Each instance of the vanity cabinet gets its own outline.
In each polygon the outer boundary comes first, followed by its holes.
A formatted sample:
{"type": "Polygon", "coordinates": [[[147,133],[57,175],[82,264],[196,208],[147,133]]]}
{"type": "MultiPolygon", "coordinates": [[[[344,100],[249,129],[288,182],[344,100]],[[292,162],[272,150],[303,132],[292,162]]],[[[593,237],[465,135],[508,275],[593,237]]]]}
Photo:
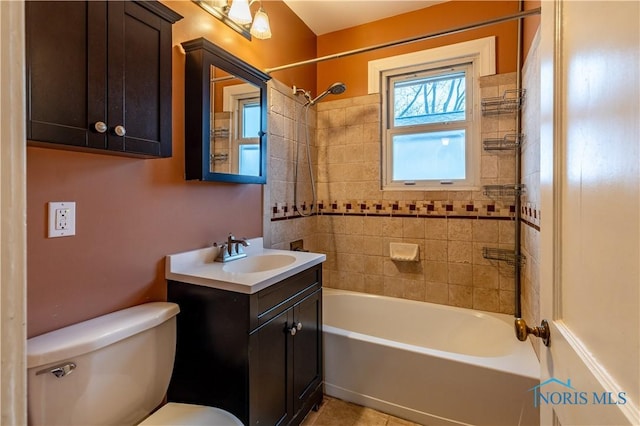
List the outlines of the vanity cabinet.
{"type": "Polygon", "coordinates": [[[183,17],[158,2],[108,1],[26,1],[25,5],[26,21],[27,113],[27,138],[30,144],[143,157],[171,157],[172,24],[183,17]]]}
{"type": "Polygon", "coordinates": [[[299,424],[308,412],[322,402],[322,265],[317,265],[253,294],[246,294],[175,281],[168,281],[168,300],[179,305],[181,311],[177,318],[177,337],[176,360],[168,393],[168,401],[216,406],[231,412],[247,425],[274,425],[299,424]]]}

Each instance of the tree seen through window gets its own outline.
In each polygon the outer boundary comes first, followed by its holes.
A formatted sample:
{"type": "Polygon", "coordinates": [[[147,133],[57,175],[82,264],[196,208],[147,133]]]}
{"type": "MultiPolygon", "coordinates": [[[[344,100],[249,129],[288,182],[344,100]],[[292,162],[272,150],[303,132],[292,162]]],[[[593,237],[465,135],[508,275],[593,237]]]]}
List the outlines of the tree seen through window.
{"type": "Polygon", "coordinates": [[[442,76],[430,77],[398,82],[394,86],[394,125],[399,126],[465,120],[465,72],[442,76]]]}

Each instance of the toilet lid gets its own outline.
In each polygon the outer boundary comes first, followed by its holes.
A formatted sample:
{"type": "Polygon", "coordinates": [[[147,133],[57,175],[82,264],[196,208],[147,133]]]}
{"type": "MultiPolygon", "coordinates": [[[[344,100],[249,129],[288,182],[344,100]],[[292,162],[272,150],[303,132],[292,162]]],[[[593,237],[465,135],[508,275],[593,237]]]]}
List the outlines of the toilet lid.
{"type": "Polygon", "coordinates": [[[143,421],[139,426],[225,426],[239,426],[243,425],[241,421],[230,413],[221,409],[213,407],[179,403],[168,403],[143,421]]]}

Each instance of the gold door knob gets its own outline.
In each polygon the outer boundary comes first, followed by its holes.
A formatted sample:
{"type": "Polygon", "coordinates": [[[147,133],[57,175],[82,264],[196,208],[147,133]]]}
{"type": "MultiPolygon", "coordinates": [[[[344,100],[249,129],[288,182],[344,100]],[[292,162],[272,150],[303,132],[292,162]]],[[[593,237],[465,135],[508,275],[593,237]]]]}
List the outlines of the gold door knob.
{"type": "Polygon", "coordinates": [[[524,319],[520,318],[516,318],[514,323],[516,336],[520,341],[525,341],[530,334],[531,334],[542,339],[545,346],[550,346],[550,329],[547,320],[541,320],[541,326],[533,327],[528,327],[524,319]]]}

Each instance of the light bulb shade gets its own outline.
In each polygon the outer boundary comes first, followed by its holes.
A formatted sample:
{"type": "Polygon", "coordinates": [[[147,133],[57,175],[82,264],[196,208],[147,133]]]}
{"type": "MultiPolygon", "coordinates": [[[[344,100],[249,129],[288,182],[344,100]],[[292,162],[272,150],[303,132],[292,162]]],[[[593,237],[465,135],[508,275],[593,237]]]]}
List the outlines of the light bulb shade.
{"type": "Polygon", "coordinates": [[[253,24],[250,30],[251,35],[259,39],[268,39],[272,37],[268,16],[264,10],[261,7],[256,13],[254,17],[253,24]]]}
{"type": "Polygon", "coordinates": [[[251,13],[249,8],[249,4],[248,0],[233,0],[228,15],[228,17],[237,23],[243,25],[251,23],[252,21],[251,13]]]}

